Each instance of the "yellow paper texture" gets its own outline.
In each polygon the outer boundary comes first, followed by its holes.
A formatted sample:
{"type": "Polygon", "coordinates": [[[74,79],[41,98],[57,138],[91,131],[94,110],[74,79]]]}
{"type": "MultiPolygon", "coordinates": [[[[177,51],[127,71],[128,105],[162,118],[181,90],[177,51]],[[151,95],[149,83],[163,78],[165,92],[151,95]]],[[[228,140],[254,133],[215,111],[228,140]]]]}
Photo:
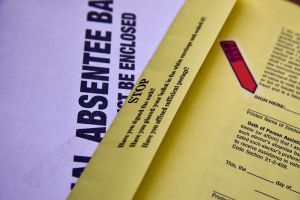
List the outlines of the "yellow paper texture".
{"type": "Polygon", "coordinates": [[[244,199],[276,199],[285,200],[300,199],[300,30],[300,8],[292,4],[277,0],[238,0],[214,45],[179,109],[144,178],[136,194],[134,199],[153,199],[157,200],[176,199],[244,199]],[[234,40],[237,44],[258,85],[254,95],[241,87],[219,43],[225,40],[234,40]]]}
{"type": "Polygon", "coordinates": [[[128,98],[127,102],[121,110],[104,139],[100,146],[97,150],[69,197],[70,200],[81,199],[132,199],[144,176],[162,140],[188,89],[207,55],[232,8],[234,4],[234,0],[212,0],[208,1],[202,0],[188,0],[183,7],[169,29],[161,44],[128,98]]]}

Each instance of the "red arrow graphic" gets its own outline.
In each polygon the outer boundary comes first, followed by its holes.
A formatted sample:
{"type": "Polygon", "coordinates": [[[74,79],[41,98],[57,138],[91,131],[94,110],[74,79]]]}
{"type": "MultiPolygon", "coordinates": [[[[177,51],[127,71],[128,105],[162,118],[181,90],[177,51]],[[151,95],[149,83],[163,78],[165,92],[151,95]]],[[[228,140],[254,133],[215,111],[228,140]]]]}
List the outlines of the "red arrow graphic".
{"type": "Polygon", "coordinates": [[[243,88],[252,93],[256,93],[255,92],[257,88],[257,84],[248,67],[235,41],[221,41],[220,44],[232,68],[239,82],[242,87],[243,88]]]}

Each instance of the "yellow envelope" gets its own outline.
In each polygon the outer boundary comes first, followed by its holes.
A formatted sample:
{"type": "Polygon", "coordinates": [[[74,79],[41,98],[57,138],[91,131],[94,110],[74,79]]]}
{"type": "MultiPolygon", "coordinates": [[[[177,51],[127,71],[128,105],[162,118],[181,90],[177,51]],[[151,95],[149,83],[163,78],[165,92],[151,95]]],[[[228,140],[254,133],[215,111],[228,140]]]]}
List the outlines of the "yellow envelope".
{"type": "Polygon", "coordinates": [[[126,103],[111,126],[107,134],[99,147],[70,195],[69,199],[132,199],[140,184],[159,146],[187,91],[213,44],[216,38],[231,10],[234,4],[234,0],[212,0],[208,1],[202,0],[188,0],[185,4],[172,24],[158,49],[141,76],[126,103]]]}
{"type": "MultiPolygon", "coordinates": [[[[222,31],[194,81],[150,166],[136,195],[136,199],[247,199],[272,199],[289,200],[300,199],[300,20],[300,8],[284,1],[268,0],[238,0],[222,31]],[[254,79],[258,86],[254,94],[243,87],[230,65],[237,61],[232,58],[228,61],[221,44],[235,42],[254,79]]],[[[239,53],[230,51],[226,53],[237,55],[239,53]]]]}
{"type": "Polygon", "coordinates": [[[300,199],[300,22],[300,8],[292,4],[279,0],[238,0],[216,41],[202,65],[202,62],[214,38],[232,6],[232,2],[218,1],[201,2],[197,7],[192,4],[197,1],[189,1],[177,17],[153,59],[149,64],[125,105],[117,117],[104,141],[98,149],[90,164],[72,193],[70,199],[229,199],[300,199]],[[200,23],[201,26],[192,44],[189,43],[200,23]],[[180,20],[186,16],[193,18],[189,24],[180,20]],[[201,68],[190,88],[189,87],[200,66],[201,68]],[[207,26],[214,27],[214,31],[209,31],[207,26]],[[195,18],[196,9],[201,13],[195,18]],[[179,61],[183,54],[185,59],[179,61]],[[175,34],[182,34],[179,38],[175,34]]]}

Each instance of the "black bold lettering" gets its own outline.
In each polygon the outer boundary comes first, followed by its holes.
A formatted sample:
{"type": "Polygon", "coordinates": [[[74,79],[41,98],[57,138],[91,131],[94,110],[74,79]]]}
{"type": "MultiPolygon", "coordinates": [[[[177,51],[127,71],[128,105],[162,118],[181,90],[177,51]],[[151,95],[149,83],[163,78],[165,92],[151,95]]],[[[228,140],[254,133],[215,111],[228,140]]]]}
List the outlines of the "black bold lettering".
{"type": "Polygon", "coordinates": [[[88,86],[88,81],[81,81],[80,93],[81,92],[91,93],[100,94],[108,94],[108,85],[109,87],[108,83],[103,83],[103,82],[101,83],[102,87],[103,88],[98,88],[98,83],[96,82],[90,82],[90,86],[88,86]]]}
{"type": "Polygon", "coordinates": [[[132,13],[123,13],[122,16],[123,19],[127,19],[134,20],[136,19],[136,15],[132,13]]]}
{"type": "Polygon", "coordinates": [[[109,81],[109,76],[103,76],[103,74],[109,74],[109,68],[99,67],[83,65],[82,69],[85,70],[82,74],[82,78],[85,79],[97,80],[102,81],[109,81]]]}
{"type": "Polygon", "coordinates": [[[107,41],[111,41],[112,39],[112,33],[110,31],[106,31],[105,34],[105,35],[100,34],[103,32],[99,31],[95,31],[95,33],[93,33],[91,29],[87,29],[85,34],[85,38],[89,40],[94,40],[107,41]]]}
{"type": "Polygon", "coordinates": [[[113,10],[113,6],[112,8],[113,1],[111,0],[99,0],[101,1],[97,0],[99,1],[91,1],[89,2],[89,6],[100,9],[112,12],[113,10]]]}
{"type": "Polygon", "coordinates": [[[121,38],[122,40],[126,40],[130,41],[135,40],[136,36],[135,38],[135,35],[126,33],[122,33],[124,34],[121,34],[121,38]]]}
{"type": "Polygon", "coordinates": [[[124,54],[134,54],[135,53],[135,49],[131,47],[125,48],[127,47],[121,47],[120,50],[121,53],[124,54]]]}
{"type": "Polygon", "coordinates": [[[106,23],[110,23],[111,25],[112,21],[112,15],[109,13],[99,13],[94,11],[90,11],[89,13],[88,11],[87,20],[90,21],[97,22],[106,23]]]}
{"type": "Polygon", "coordinates": [[[133,27],[132,27],[125,26],[121,28],[121,31],[125,33],[129,33],[133,34],[136,33],[136,29],[133,27]]]}
{"type": "Polygon", "coordinates": [[[82,110],[78,112],[77,123],[86,124],[98,125],[102,125],[105,126],[107,121],[107,117],[105,113],[101,111],[97,111],[91,112],[87,110],[82,110]]]}
{"type": "Polygon", "coordinates": [[[90,53],[85,52],[83,58],[83,64],[89,65],[90,63],[90,62],[105,63],[110,63],[110,59],[108,58],[94,57],[90,55],[90,53]]]}
{"type": "Polygon", "coordinates": [[[130,90],[134,87],[134,83],[130,82],[120,81],[118,85],[119,89],[126,89],[130,90]]]}
{"type": "Polygon", "coordinates": [[[106,109],[108,105],[108,103],[107,98],[106,98],[102,96],[93,96],[89,101],[89,96],[87,95],[82,95],[79,99],[79,103],[81,107],[86,108],[93,108],[98,102],[99,104],[98,103],[98,108],[99,110],[106,109]]]}
{"type": "Polygon", "coordinates": [[[83,156],[74,155],[73,160],[75,162],[88,163],[90,161],[91,157],[83,156]]]}
{"type": "Polygon", "coordinates": [[[85,168],[83,167],[79,167],[81,168],[73,168],[72,172],[72,176],[78,178],[80,177],[85,168]]]}
{"type": "Polygon", "coordinates": [[[100,143],[102,139],[101,134],[102,133],[106,133],[106,128],[104,127],[98,127],[96,128],[77,129],[76,132],[76,137],[78,137],[88,140],[100,143]]]}
{"type": "Polygon", "coordinates": [[[99,42],[97,42],[85,41],[84,46],[84,51],[93,52],[99,53],[110,54],[111,50],[111,44],[109,43],[104,43],[104,47],[101,47],[101,43],[99,42]]]}
{"type": "Polygon", "coordinates": [[[135,68],[135,64],[131,63],[122,62],[120,63],[119,64],[119,68],[121,69],[130,70],[134,70],[135,68]]]}
{"type": "Polygon", "coordinates": [[[120,56],[120,62],[135,63],[135,59],[134,61],[135,57],[134,55],[122,54],[120,56]]]}
{"type": "Polygon", "coordinates": [[[119,80],[125,80],[130,81],[134,81],[134,76],[132,73],[130,76],[127,74],[125,74],[119,73],[119,80]]]}

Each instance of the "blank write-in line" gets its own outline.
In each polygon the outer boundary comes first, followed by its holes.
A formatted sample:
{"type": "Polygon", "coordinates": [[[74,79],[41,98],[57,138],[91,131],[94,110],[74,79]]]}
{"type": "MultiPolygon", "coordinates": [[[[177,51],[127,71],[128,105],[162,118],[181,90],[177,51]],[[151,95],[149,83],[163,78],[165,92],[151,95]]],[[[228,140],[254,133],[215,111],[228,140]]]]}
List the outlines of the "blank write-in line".
{"type": "Polygon", "coordinates": [[[253,190],[256,192],[269,197],[276,200],[280,200],[279,199],[267,194],[257,190],[253,190]]]}
{"type": "Polygon", "coordinates": [[[216,193],[220,195],[228,198],[232,200],[236,200],[233,198],[223,194],[216,191],[213,191],[213,193],[216,193]]]}
{"type": "Polygon", "coordinates": [[[300,113],[298,113],[292,110],[285,108],[283,109],[289,112],[293,113],[300,116],[300,113]]]}
{"type": "Polygon", "coordinates": [[[246,172],[249,174],[256,177],[269,182],[274,184],[274,182],[262,177],[257,175],[250,172],[246,172]]]}
{"type": "Polygon", "coordinates": [[[289,189],[289,190],[298,194],[300,194],[300,192],[296,191],[292,189],[289,189]]]}

